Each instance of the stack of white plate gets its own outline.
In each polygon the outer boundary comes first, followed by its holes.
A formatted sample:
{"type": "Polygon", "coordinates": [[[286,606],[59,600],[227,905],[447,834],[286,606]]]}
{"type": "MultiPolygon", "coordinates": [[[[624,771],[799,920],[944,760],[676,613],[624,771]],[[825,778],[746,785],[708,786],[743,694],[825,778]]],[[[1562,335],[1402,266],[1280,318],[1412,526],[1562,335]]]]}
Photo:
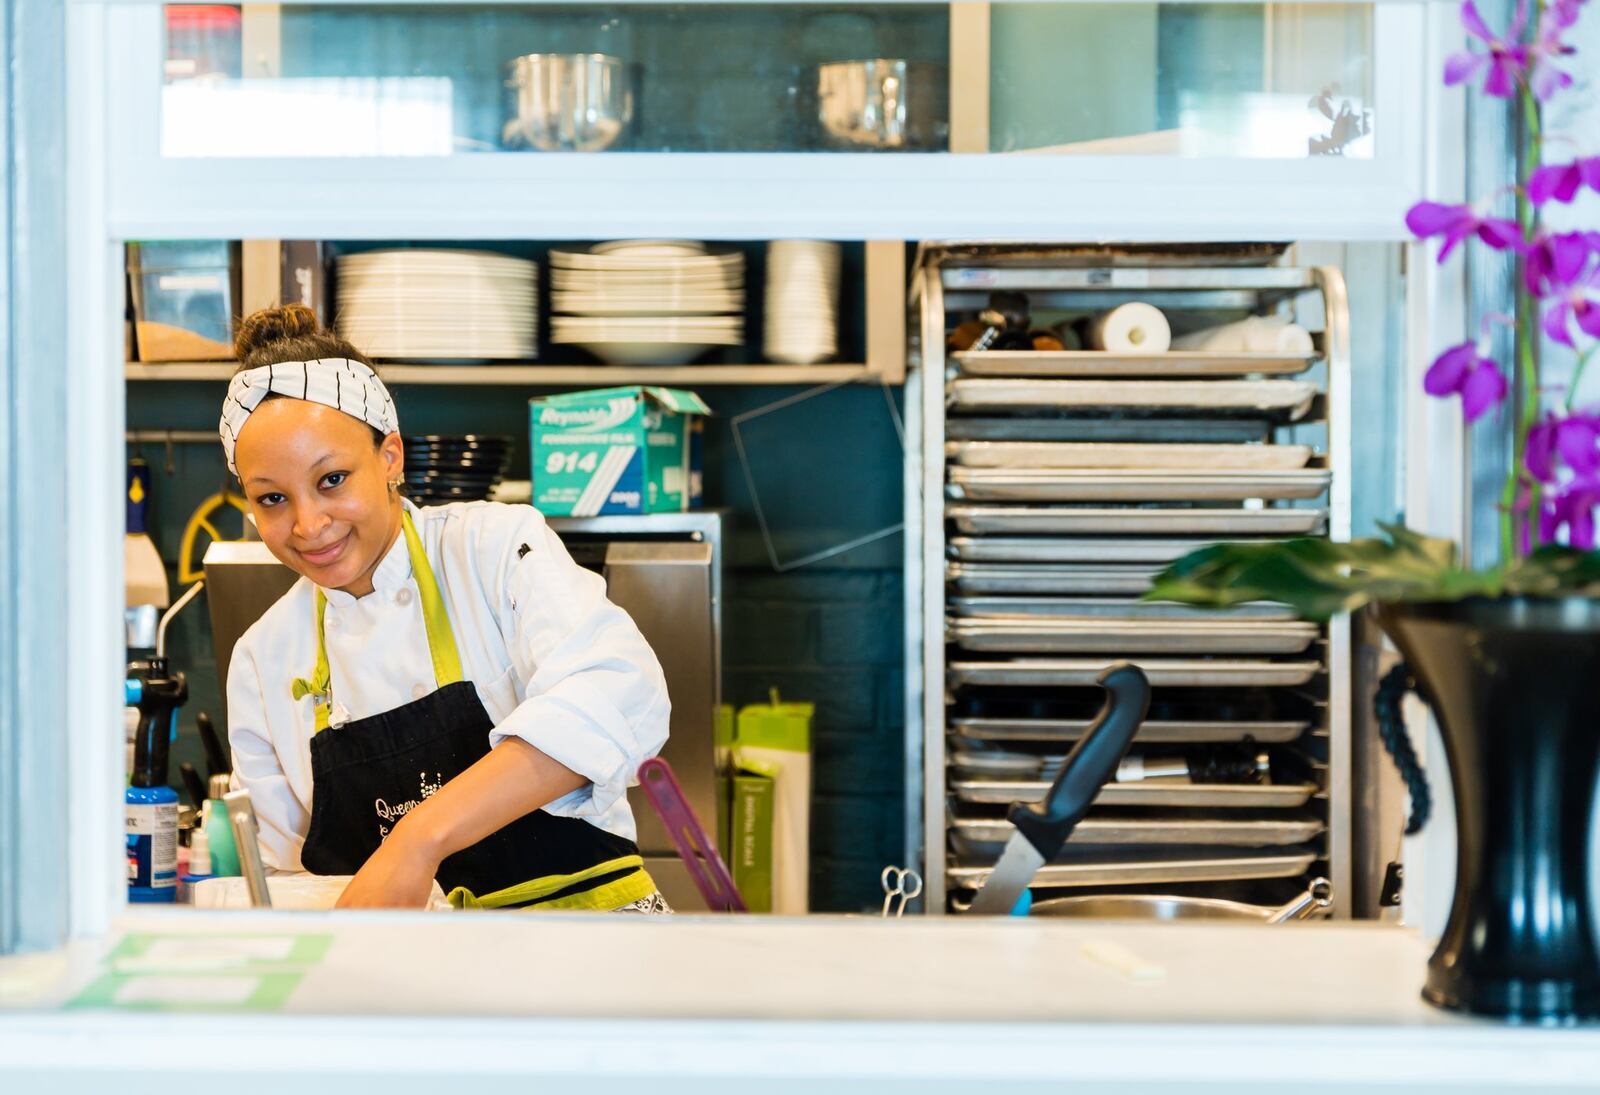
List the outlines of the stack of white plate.
{"type": "Polygon", "coordinates": [[[336,325],[340,334],[372,358],[438,361],[533,360],[537,355],[538,269],[536,262],[496,253],[438,249],[395,249],[341,256],[338,261],[336,325]]]}
{"type": "Polygon", "coordinates": [[[771,242],[768,249],[763,352],[768,361],[792,364],[813,364],[836,356],[838,348],[838,314],[840,245],[827,241],[783,240],[771,242]]]}
{"type": "Polygon", "coordinates": [[[551,342],[578,345],[608,364],[663,365],[688,363],[715,346],[743,344],[743,255],[737,252],[713,253],[700,243],[687,241],[633,240],[596,244],[587,252],[551,251],[551,342]]]}

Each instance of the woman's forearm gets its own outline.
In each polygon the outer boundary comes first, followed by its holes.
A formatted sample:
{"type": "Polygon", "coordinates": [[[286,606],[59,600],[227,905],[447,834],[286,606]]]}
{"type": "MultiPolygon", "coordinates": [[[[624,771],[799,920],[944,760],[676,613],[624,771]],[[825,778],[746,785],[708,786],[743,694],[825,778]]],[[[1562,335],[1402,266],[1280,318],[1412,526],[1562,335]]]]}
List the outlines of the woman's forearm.
{"type": "Polygon", "coordinates": [[[521,739],[510,736],[412,810],[396,828],[390,839],[401,836],[438,861],[473,845],[521,817],[583,786],[589,781],[521,739]]]}

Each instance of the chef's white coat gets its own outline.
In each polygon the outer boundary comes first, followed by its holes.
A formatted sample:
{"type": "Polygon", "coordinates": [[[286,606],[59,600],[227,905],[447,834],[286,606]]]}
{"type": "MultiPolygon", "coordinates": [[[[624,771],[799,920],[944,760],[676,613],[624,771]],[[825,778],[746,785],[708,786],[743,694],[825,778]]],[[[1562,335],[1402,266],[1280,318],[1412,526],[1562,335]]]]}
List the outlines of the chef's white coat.
{"type": "MultiPolygon", "coordinates": [[[[657,753],[667,738],[670,706],[660,665],[629,615],[606,599],[603,578],[578,566],[535,508],[482,502],[418,509],[407,502],[447,610],[466,679],[472,681],[494,725],[488,744],[518,736],[591,782],[543,808],[551,814],[580,818],[630,840],[637,832],[625,794],[641,762],[657,753]]],[[[314,584],[304,576],[243,635],[233,650],[228,679],[228,729],[237,781],[249,791],[258,816],[263,861],[273,871],[299,871],[314,795],[310,755],[315,699],[292,699],[291,680],[310,677],[315,660],[314,584]]],[[[404,536],[399,536],[373,573],[374,592],[361,598],[326,589],[325,642],[330,666],[333,726],[397,708],[436,690],[419,595],[404,536]]]]}

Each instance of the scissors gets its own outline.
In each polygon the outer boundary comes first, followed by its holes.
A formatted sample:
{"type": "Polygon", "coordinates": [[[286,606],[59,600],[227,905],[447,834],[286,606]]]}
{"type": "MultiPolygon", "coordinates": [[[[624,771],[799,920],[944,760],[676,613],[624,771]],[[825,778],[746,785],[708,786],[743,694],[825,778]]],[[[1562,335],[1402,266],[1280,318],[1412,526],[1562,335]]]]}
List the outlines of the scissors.
{"type": "Polygon", "coordinates": [[[890,916],[891,907],[896,908],[893,915],[897,918],[902,916],[907,903],[921,894],[923,889],[923,879],[914,869],[889,866],[884,868],[880,878],[885,897],[881,916],[886,917],[890,916]],[[901,898],[898,907],[893,905],[895,897],[901,898]]]}

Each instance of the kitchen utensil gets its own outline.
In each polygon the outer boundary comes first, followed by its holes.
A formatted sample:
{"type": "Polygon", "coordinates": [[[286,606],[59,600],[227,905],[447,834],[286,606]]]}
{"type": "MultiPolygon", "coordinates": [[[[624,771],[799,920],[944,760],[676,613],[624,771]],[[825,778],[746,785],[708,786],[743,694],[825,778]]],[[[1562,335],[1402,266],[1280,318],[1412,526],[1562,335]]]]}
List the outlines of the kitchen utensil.
{"type": "Polygon", "coordinates": [[[196,722],[207,762],[207,775],[208,781],[219,774],[231,772],[231,759],[221,740],[211,717],[205,712],[197,712],[196,722]]]}
{"type": "Polygon", "coordinates": [[[242,789],[224,795],[224,805],[227,810],[242,873],[248,883],[252,907],[270,908],[272,903],[259,846],[259,832],[256,814],[248,790],[242,789]]]}
{"type": "Polygon", "coordinates": [[[1194,619],[1031,618],[1013,617],[1002,619],[953,619],[947,626],[948,635],[961,649],[976,652],[1031,654],[1123,653],[1128,654],[1297,654],[1305,651],[1320,634],[1318,624],[1296,621],[1208,620],[1194,619]]]}
{"type": "Polygon", "coordinates": [[[885,896],[881,916],[889,917],[893,908],[893,914],[897,919],[902,916],[907,903],[921,894],[923,887],[923,881],[919,873],[913,869],[888,866],[883,869],[880,880],[885,896]],[[900,898],[897,906],[895,898],[900,898]]]}
{"type": "MultiPolygon", "coordinates": [[[[1322,822],[1314,818],[1291,815],[1280,818],[1232,818],[1227,816],[1135,817],[1116,816],[1102,817],[1091,815],[1080,821],[1069,838],[1069,845],[1170,847],[1185,846],[1257,848],[1304,844],[1325,830],[1322,822]]],[[[967,860],[997,857],[1005,841],[1015,834],[1013,827],[1003,818],[954,816],[950,820],[953,845],[958,857],[967,860]]]]}
{"type": "Polygon", "coordinates": [[[1270,412],[1292,421],[1306,415],[1319,391],[1317,385],[1303,381],[1278,379],[1244,380],[1053,380],[976,378],[955,380],[949,384],[948,402],[957,407],[1026,409],[1049,407],[1076,408],[1137,408],[1147,410],[1205,410],[1270,412]]]}
{"type": "Polygon", "coordinates": [[[1184,539],[1063,538],[1037,537],[956,536],[947,539],[947,551],[953,559],[983,563],[1038,564],[1065,563],[1130,563],[1167,564],[1202,547],[1214,544],[1214,540],[1184,539]]]}
{"type": "Polygon", "coordinates": [[[817,67],[817,116],[828,144],[842,148],[911,151],[946,151],[949,131],[948,76],[945,66],[903,59],[877,58],[824,63],[817,67]]]}
{"type": "Polygon", "coordinates": [[[207,790],[206,785],[201,779],[194,765],[188,762],[184,762],[179,765],[180,774],[187,792],[197,811],[202,809],[207,798],[207,790]]]}
{"type": "MultiPolygon", "coordinates": [[[[1149,783],[1110,783],[1103,787],[1094,801],[1096,805],[1155,808],[1193,807],[1253,809],[1268,808],[1295,808],[1305,805],[1318,788],[1313,784],[1190,784],[1153,782],[1149,783]]],[[[1017,781],[990,779],[956,780],[950,786],[958,801],[976,804],[999,805],[1041,801],[1048,795],[1051,784],[1041,781],[1017,781]]]]}
{"type": "MultiPolygon", "coordinates": [[[[1145,658],[1138,663],[1152,685],[1160,687],[1204,687],[1215,686],[1252,687],[1294,686],[1308,683],[1322,667],[1316,661],[1276,661],[1233,659],[1189,659],[1145,658]]],[[[955,685],[995,685],[1032,688],[1092,685],[1109,664],[1101,658],[1020,658],[1000,661],[956,661],[949,663],[949,680],[955,685]]]]}
{"type": "MultiPolygon", "coordinates": [[[[1189,744],[1240,740],[1247,736],[1262,744],[1285,743],[1299,737],[1310,725],[1304,721],[1164,720],[1146,719],[1135,740],[1150,744],[1189,744]]],[[[960,735],[977,742],[1009,741],[1058,742],[1077,740],[1089,726],[1089,720],[1057,719],[958,717],[950,720],[950,727],[960,735]]]]}
{"type": "Polygon", "coordinates": [[[1033,415],[1014,417],[949,417],[945,423],[947,440],[1014,442],[1193,443],[1236,444],[1259,444],[1270,440],[1273,423],[1263,416],[1233,415],[1201,418],[1179,415],[1152,417],[1098,416],[1042,414],[1036,409],[1033,415]]]}
{"type": "Polygon", "coordinates": [[[1314,453],[1310,445],[1242,444],[1030,442],[953,441],[946,444],[946,456],[958,465],[975,468],[1047,469],[1163,469],[1212,470],[1224,473],[1247,471],[1289,471],[1304,468],[1314,453]]]}
{"type": "MultiPolygon", "coordinates": [[[[1110,861],[1097,857],[1088,860],[1053,863],[1040,868],[1033,880],[1034,889],[1093,886],[1143,885],[1292,878],[1304,875],[1319,858],[1315,852],[1290,849],[1228,849],[1225,854],[1208,855],[1192,847],[1174,859],[1170,849],[1125,849],[1126,854],[1110,861]]],[[[972,890],[980,886],[993,871],[989,865],[958,864],[946,870],[947,885],[953,890],[972,890]]]]}
{"type": "Polygon", "coordinates": [[[1239,622],[1286,622],[1298,620],[1293,607],[1275,602],[1248,602],[1224,608],[1190,605],[1174,602],[1147,602],[1130,598],[1086,596],[1036,597],[982,596],[959,596],[948,599],[954,615],[977,619],[1002,620],[1020,617],[1035,619],[1106,620],[1114,625],[1162,620],[1197,620],[1239,622]]]}
{"type": "Polygon", "coordinates": [[[1325,509],[1308,507],[1243,508],[1174,506],[1166,507],[1107,507],[1035,505],[995,506],[957,504],[946,507],[946,514],[962,532],[972,534],[1100,534],[1123,535],[1135,533],[1195,535],[1213,533],[1221,535],[1306,535],[1318,533],[1327,521],[1325,509]]]}
{"type": "Polygon", "coordinates": [[[628,64],[620,58],[597,53],[581,54],[533,53],[514,58],[506,65],[507,116],[501,139],[507,147],[554,151],[601,151],[616,143],[630,126],[634,113],[634,92],[628,64]]]}
{"type": "Polygon", "coordinates": [[[728,912],[746,912],[747,908],[714,844],[705,832],[689,804],[669,764],[659,756],[647,760],[640,766],[638,776],[641,787],[662,821],[696,887],[710,910],[728,912]]]}
{"type": "Polygon", "coordinates": [[[1324,494],[1332,476],[1327,469],[1241,470],[1162,468],[1029,469],[951,466],[946,492],[949,498],[984,501],[1087,502],[1216,502],[1252,499],[1310,499],[1324,494]]]}
{"type": "Polygon", "coordinates": [[[1300,355],[1249,352],[1231,353],[1174,349],[1162,354],[1139,353],[1129,354],[1071,349],[1059,351],[996,351],[959,353],[952,355],[964,376],[1052,377],[1226,377],[1252,375],[1283,376],[1302,374],[1318,359],[1315,353],[1300,355]]]}
{"type": "Polygon", "coordinates": [[[1273,908],[1214,898],[1124,894],[1063,897],[1037,902],[1031,906],[1030,916],[1172,921],[1179,920],[1225,920],[1278,924],[1322,914],[1331,906],[1331,885],[1325,877],[1312,880],[1306,890],[1281,906],[1273,908]]]}
{"type": "Polygon", "coordinates": [[[1008,842],[1002,856],[973,901],[972,911],[981,915],[1009,915],[1039,869],[1056,857],[1074,826],[1082,819],[1102,787],[1116,771],[1148,709],[1150,688],[1144,672],[1129,663],[1117,663],[1100,672],[1095,682],[1109,692],[1105,708],[1070,754],[1045,797],[1042,811],[1017,803],[1007,813],[1017,831],[1008,842]]]}
{"type": "Polygon", "coordinates": [[[962,594],[1141,594],[1148,591],[1163,568],[1156,564],[1075,563],[1056,565],[1027,565],[949,564],[947,574],[962,594]]]}

